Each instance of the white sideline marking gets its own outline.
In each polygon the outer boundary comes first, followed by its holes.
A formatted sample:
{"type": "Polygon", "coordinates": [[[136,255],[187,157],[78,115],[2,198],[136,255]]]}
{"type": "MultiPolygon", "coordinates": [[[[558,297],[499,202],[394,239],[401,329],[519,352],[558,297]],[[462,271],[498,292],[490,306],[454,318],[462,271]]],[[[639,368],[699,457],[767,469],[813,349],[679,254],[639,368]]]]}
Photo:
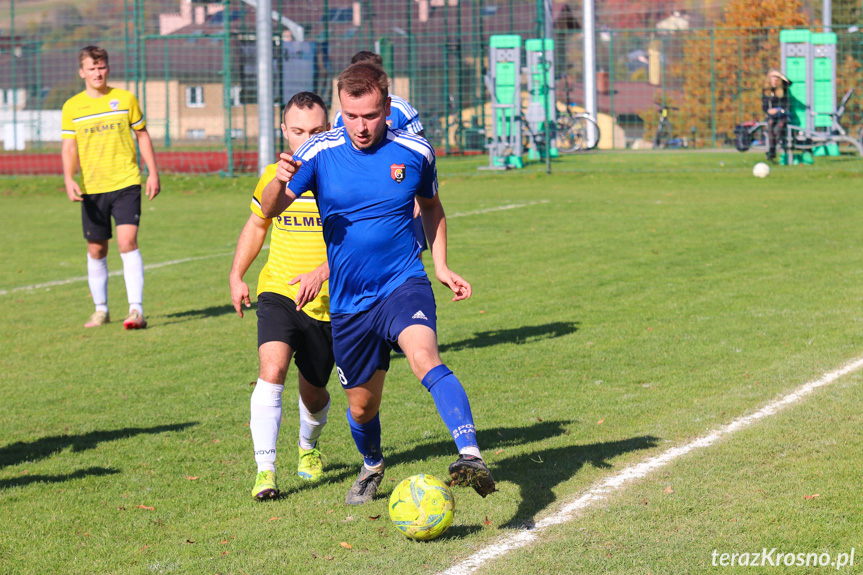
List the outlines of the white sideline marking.
{"type": "MultiPolygon", "coordinates": [[[[0,290],[0,296],[16,292],[33,290],[88,281],[87,276],[79,276],[62,280],[58,280],[37,284],[16,287],[5,290],[0,290]]],[[[463,217],[513,209],[540,204],[549,203],[549,200],[540,200],[521,204],[511,204],[490,208],[468,212],[458,212],[448,216],[448,218],[463,217]]],[[[154,264],[146,265],[144,269],[147,270],[173,265],[232,255],[234,252],[224,253],[173,260],[154,264]]],[[[116,270],[109,273],[109,277],[113,277],[122,275],[122,270],[116,270]]],[[[264,245],[262,250],[268,249],[270,245],[264,245]]]]}
{"type": "MultiPolygon", "coordinates": [[[[8,290],[0,290],[0,296],[16,292],[33,290],[63,285],[80,282],[87,282],[88,276],[79,276],[71,278],[24,286],[15,287],[8,290]]],[[[148,270],[184,263],[234,255],[234,251],[227,253],[223,253],[172,260],[153,264],[145,265],[143,269],[148,270]]],[[[116,270],[108,273],[109,277],[115,277],[123,274],[123,270],[116,270]]],[[[262,249],[268,249],[267,245],[262,249]]]]}
{"type": "Polygon", "coordinates": [[[451,215],[447,215],[447,218],[464,217],[464,216],[477,215],[525,207],[541,204],[545,204],[550,202],[550,200],[539,200],[530,202],[518,204],[511,204],[467,212],[457,212],[451,215]]]}
{"type": "Polygon", "coordinates": [[[625,468],[619,472],[595,484],[580,496],[566,504],[558,511],[536,523],[532,529],[523,531],[504,537],[498,542],[490,545],[472,554],[470,558],[442,572],[441,575],[462,575],[472,573],[484,566],[488,562],[537,540],[542,532],[550,527],[571,521],[580,512],[631,482],[643,478],[653,471],[697,449],[703,449],[715,443],[725,436],[745,428],[762,419],[772,415],[787,406],[797,402],[817,389],[834,381],[863,367],[863,358],[859,358],[832,372],[827,373],[819,379],[805,384],[789,394],[771,402],[756,412],[736,419],[709,434],[681,446],[672,448],[661,454],[625,468]]]}

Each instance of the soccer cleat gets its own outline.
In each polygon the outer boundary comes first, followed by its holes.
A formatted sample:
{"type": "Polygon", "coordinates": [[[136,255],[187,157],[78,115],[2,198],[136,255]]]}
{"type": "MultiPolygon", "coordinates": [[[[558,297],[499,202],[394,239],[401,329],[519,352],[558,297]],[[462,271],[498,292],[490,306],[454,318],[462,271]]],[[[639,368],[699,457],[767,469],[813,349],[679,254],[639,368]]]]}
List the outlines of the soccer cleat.
{"type": "Polygon", "coordinates": [[[90,317],[88,321],[84,325],[85,328],[97,327],[105,324],[110,323],[110,317],[108,312],[104,311],[95,311],[90,317]]]}
{"type": "Polygon", "coordinates": [[[489,470],[481,458],[473,456],[460,454],[458,460],[449,466],[449,471],[453,484],[466,487],[472,487],[483,497],[496,491],[496,484],[489,470]]]}
{"type": "Polygon", "coordinates": [[[277,498],[279,495],[279,491],[277,487],[275,472],[266,470],[258,472],[252,494],[253,498],[258,500],[273,499],[277,498]]]}
{"type": "Polygon", "coordinates": [[[298,469],[298,475],[305,480],[313,481],[319,479],[323,473],[322,454],[316,447],[309,450],[305,450],[298,446],[299,456],[298,469]]]}
{"type": "Polygon", "coordinates": [[[128,330],[131,329],[142,329],[147,327],[147,322],[143,315],[136,310],[131,310],[124,320],[123,323],[124,328],[128,330]]]}
{"type": "Polygon", "coordinates": [[[373,499],[382,480],[384,475],[384,470],[382,466],[379,472],[373,471],[363,465],[362,470],[347,494],[344,502],[348,505],[361,505],[369,502],[373,499]]]}

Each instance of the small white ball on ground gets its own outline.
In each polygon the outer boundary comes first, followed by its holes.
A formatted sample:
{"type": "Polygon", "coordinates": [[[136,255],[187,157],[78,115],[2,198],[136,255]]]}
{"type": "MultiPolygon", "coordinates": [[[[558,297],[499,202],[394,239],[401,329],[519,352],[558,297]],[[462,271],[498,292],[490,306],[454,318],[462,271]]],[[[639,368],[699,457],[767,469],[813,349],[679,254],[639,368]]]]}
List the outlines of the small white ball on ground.
{"type": "Polygon", "coordinates": [[[766,178],[770,173],[770,167],[767,163],[759,162],[753,168],[753,176],[760,178],[766,178]]]}

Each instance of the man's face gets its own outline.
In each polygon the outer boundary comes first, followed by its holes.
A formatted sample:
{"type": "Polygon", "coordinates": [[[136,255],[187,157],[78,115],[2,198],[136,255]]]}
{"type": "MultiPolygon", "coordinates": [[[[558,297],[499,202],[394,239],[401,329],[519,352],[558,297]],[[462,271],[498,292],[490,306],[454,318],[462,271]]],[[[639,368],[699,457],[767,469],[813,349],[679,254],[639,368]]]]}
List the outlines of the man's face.
{"type": "Polygon", "coordinates": [[[386,119],[390,112],[390,98],[376,91],[355,98],[350,96],[346,91],[340,91],[339,96],[343,121],[348,135],[355,148],[359,150],[368,149],[380,142],[386,133],[387,127],[386,119]]]}
{"type": "Polygon", "coordinates": [[[310,108],[303,109],[296,105],[291,107],[286,111],[281,128],[284,136],[288,143],[289,150],[292,154],[313,135],[326,131],[330,128],[325,111],[318,105],[314,105],[310,108]]]}
{"type": "Polygon", "coordinates": [[[91,57],[84,58],[79,69],[79,76],[85,81],[85,85],[89,88],[101,91],[106,86],[109,73],[109,65],[103,60],[94,61],[91,57]]]}

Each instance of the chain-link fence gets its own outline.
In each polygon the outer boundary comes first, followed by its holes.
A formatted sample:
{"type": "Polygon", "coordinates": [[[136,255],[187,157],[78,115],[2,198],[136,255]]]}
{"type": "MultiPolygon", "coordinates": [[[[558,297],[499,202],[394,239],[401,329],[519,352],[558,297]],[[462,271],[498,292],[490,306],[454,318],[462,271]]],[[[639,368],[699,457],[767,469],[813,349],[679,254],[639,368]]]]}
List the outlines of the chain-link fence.
{"type": "MultiPolygon", "coordinates": [[[[257,169],[258,117],[255,0],[83,0],[74,3],[58,0],[1,1],[0,11],[0,173],[60,173],[60,111],[65,100],[84,88],[78,74],[77,52],[89,43],[105,47],[110,54],[111,84],[134,92],[139,97],[162,170],[233,174],[257,169]]],[[[558,101],[578,107],[584,105],[584,44],[581,1],[530,0],[273,0],[273,105],[276,110],[297,90],[315,90],[336,110],[334,79],[359,49],[380,52],[392,80],[392,92],[408,99],[419,112],[426,134],[440,155],[485,154],[490,121],[490,98],[483,79],[488,73],[489,36],[516,33],[525,39],[538,38],[549,28],[555,44],[555,85],[558,101]]],[[[596,0],[597,103],[602,137],[598,147],[608,149],[652,147],[662,108],[669,110],[662,127],[680,147],[720,147],[729,145],[739,122],[762,119],[760,94],[765,71],[779,65],[779,30],[784,27],[820,27],[822,0],[762,2],[758,0],[596,0]]],[[[856,88],[842,121],[848,133],[858,134],[863,98],[863,34],[856,27],[863,14],[858,1],[834,0],[832,16],[837,38],[837,94],[856,88]]],[[[274,155],[285,145],[278,131],[274,155]]]]}

